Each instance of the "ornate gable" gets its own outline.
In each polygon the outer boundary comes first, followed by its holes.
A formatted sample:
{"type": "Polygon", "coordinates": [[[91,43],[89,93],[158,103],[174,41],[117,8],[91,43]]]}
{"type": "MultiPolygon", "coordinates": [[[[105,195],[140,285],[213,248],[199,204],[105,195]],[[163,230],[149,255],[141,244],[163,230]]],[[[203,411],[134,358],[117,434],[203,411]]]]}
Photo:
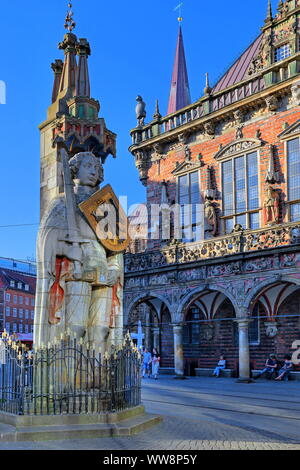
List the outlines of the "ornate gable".
{"type": "Polygon", "coordinates": [[[232,142],[219,150],[215,156],[215,160],[222,160],[236,155],[244,152],[248,152],[258,148],[262,146],[263,142],[261,140],[253,138],[242,138],[232,142]]]}
{"type": "Polygon", "coordinates": [[[184,161],[183,163],[179,164],[177,163],[176,169],[172,171],[172,174],[175,176],[180,176],[199,169],[202,167],[201,161],[192,162],[194,161],[184,161]]]}
{"type": "Polygon", "coordinates": [[[278,135],[278,139],[279,138],[283,140],[292,137],[293,135],[300,134],[300,119],[291,125],[286,127],[286,128],[283,132],[278,135]]]}

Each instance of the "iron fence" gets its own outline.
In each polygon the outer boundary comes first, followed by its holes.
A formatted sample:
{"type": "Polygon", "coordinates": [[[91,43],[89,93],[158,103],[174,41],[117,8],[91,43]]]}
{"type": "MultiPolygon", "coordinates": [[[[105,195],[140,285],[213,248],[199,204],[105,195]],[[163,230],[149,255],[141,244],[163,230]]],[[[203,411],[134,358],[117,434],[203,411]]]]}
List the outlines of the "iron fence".
{"type": "Polygon", "coordinates": [[[115,412],[141,405],[141,360],[139,352],[133,345],[128,334],[122,344],[103,355],[97,353],[93,347],[89,348],[68,335],[53,344],[34,351],[28,351],[24,345],[19,345],[4,333],[0,342],[0,411],[20,415],[47,415],[104,413],[115,412]]]}

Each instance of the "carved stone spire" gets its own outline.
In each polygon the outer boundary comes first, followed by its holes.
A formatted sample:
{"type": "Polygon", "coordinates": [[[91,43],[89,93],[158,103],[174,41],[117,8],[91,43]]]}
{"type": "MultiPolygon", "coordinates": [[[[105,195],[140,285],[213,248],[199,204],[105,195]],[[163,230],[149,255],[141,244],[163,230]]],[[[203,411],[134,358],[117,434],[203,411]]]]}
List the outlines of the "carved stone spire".
{"type": "Polygon", "coordinates": [[[180,25],[178,36],[175,59],[173,70],[171,86],[168,108],[167,114],[170,114],[191,104],[190,90],[189,85],[187,69],[184,48],[182,32],[181,26],[180,25]]]}
{"type": "Polygon", "coordinates": [[[159,104],[158,100],[156,100],[155,111],[154,116],[153,114],[153,119],[156,120],[160,120],[162,116],[161,116],[159,108],[159,104]]]}
{"type": "Polygon", "coordinates": [[[266,24],[271,23],[273,19],[272,11],[271,0],[268,0],[267,15],[265,21],[266,24]]]}
{"type": "Polygon", "coordinates": [[[204,94],[206,95],[210,95],[210,94],[212,90],[209,83],[209,75],[210,74],[206,73],[206,85],[204,89],[204,94]]]}
{"type": "Polygon", "coordinates": [[[76,80],[76,85],[75,96],[82,97],[90,97],[90,84],[88,66],[88,57],[91,53],[90,45],[86,39],[79,39],[79,43],[77,45],[76,50],[79,57],[78,64],[76,80]]]}
{"type": "Polygon", "coordinates": [[[207,188],[205,191],[205,199],[210,200],[211,200],[215,199],[216,195],[216,191],[213,186],[212,179],[212,168],[209,166],[207,166],[207,172],[206,176],[207,184],[207,188]]]}
{"type": "Polygon", "coordinates": [[[270,148],[270,153],[268,169],[267,174],[265,179],[266,183],[272,184],[281,182],[280,181],[279,177],[279,173],[280,172],[276,171],[275,154],[275,149],[273,145],[271,145],[270,148]]]}
{"type": "Polygon", "coordinates": [[[64,50],[65,56],[64,66],[61,78],[60,87],[60,92],[67,98],[73,97],[75,93],[75,89],[77,69],[76,55],[77,39],[76,35],[71,33],[67,33],[64,37],[64,41],[59,44],[59,49],[64,50]]]}
{"type": "Polygon", "coordinates": [[[52,96],[52,103],[54,103],[56,101],[59,91],[60,84],[62,72],[63,70],[63,64],[62,60],[59,59],[55,60],[56,61],[50,65],[54,73],[54,80],[52,96]]]}

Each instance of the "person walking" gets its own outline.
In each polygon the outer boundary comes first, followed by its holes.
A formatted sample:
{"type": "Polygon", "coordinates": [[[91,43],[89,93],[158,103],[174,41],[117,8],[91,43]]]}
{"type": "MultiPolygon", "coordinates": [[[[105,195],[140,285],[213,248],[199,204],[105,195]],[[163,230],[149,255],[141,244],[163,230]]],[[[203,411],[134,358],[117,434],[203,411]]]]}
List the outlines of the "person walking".
{"type": "Polygon", "coordinates": [[[153,375],[155,380],[157,380],[158,370],[159,372],[160,360],[160,356],[156,348],[153,348],[152,359],[152,375],[153,375]]]}
{"type": "Polygon", "coordinates": [[[151,357],[151,353],[146,349],[148,348],[144,348],[143,355],[143,369],[142,376],[144,379],[145,375],[146,373],[149,379],[150,377],[150,371],[151,357]]]}

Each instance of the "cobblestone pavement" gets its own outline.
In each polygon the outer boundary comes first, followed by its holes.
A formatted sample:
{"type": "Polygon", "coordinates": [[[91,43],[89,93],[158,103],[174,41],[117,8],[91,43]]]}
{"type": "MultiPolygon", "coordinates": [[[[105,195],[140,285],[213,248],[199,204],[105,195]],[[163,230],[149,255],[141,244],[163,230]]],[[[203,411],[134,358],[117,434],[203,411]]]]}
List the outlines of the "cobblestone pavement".
{"type": "Polygon", "coordinates": [[[0,449],[65,450],[79,449],[96,450],[176,450],[180,451],[201,450],[300,450],[300,421],[299,382],[280,383],[260,382],[252,384],[238,384],[232,379],[191,378],[185,381],[177,381],[170,377],[161,377],[158,381],[146,379],[143,382],[143,400],[148,412],[161,414],[164,419],[161,424],[133,437],[59,441],[14,443],[0,442],[0,449]]]}

